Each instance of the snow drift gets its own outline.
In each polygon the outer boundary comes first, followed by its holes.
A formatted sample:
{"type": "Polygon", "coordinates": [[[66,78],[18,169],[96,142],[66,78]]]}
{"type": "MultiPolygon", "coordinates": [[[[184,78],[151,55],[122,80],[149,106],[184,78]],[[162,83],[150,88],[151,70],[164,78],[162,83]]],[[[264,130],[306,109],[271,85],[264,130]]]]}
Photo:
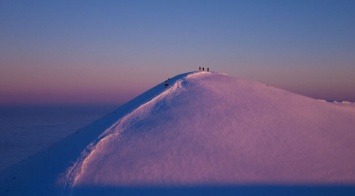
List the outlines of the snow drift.
{"type": "MultiPolygon", "coordinates": [[[[345,193],[354,193],[355,177],[355,107],[351,104],[333,104],[312,99],[259,83],[240,79],[217,73],[207,72],[192,72],[177,76],[155,87],[129,102],[114,112],[65,139],[43,152],[10,168],[1,174],[1,187],[4,194],[10,195],[35,194],[49,195],[55,194],[72,195],[132,193],[127,187],[161,187],[161,189],[141,189],[134,194],[158,194],[166,194],[163,187],[198,187],[211,193],[207,187],[270,185],[294,186],[301,185],[348,185],[345,193]]],[[[246,191],[242,189],[228,189],[219,189],[213,194],[225,193],[246,191]]],[[[186,194],[185,189],[175,189],[173,193],[186,194]]],[[[191,194],[201,193],[190,190],[191,194]]]]}

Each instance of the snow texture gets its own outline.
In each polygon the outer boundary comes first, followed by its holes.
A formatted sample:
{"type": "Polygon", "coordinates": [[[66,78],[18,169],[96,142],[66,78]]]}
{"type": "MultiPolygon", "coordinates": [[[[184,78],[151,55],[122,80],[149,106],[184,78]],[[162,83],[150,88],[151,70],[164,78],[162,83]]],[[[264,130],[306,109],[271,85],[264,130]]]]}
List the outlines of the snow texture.
{"type": "Polygon", "coordinates": [[[149,90],[108,115],[59,142],[48,149],[12,167],[0,174],[2,195],[121,195],[171,195],[194,195],[198,194],[223,195],[232,195],[239,193],[249,195],[280,194],[320,194],[355,194],[355,108],[352,103],[330,103],[312,99],[256,82],[231,77],[224,74],[208,72],[192,72],[179,75],[149,90]]]}

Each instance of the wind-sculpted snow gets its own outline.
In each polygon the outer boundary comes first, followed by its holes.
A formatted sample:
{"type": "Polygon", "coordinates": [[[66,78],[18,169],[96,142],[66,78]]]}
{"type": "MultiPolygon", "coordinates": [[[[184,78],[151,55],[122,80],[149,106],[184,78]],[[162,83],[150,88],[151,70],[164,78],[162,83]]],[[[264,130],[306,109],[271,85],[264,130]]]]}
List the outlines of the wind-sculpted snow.
{"type": "MultiPolygon", "coordinates": [[[[147,115],[150,115],[150,112],[154,110],[154,103],[160,103],[165,99],[169,99],[173,98],[174,94],[178,93],[178,89],[181,88],[181,80],[177,80],[174,85],[160,94],[155,97],[151,100],[143,104],[133,111],[121,119],[108,129],[100,136],[98,140],[90,144],[86,151],[82,154],[77,163],[71,168],[67,174],[67,178],[68,178],[67,182],[72,186],[75,184],[77,179],[81,177],[82,174],[88,171],[87,165],[89,160],[96,156],[98,151],[105,151],[104,146],[107,143],[113,142],[113,140],[123,134],[127,129],[129,127],[133,126],[138,123],[143,119],[147,118],[147,115]]],[[[171,78],[168,83],[172,82],[171,78]]]]}
{"type": "Polygon", "coordinates": [[[46,151],[23,163],[19,164],[2,174],[2,187],[8,194],[29,195],[50,195],[55,194],[74,195],[129,194],[138,195],[147,194],[154,195],[158,194],[165,195],[227,194],[234,195],[238,193],[251,195],[260,194],[290,194],[296,192],[304,194],[330,194],[334,193],[351,194],[355,193],[355,157],[353,152],[355,148],[355,111],[352,103],[328,103],[295,94],[259,83],[235,78],[223,74],[208,72],[192,72],[177,76],[165,82],[170,86],[160,84],[93,124],[83,129],[79,133],[65,139],[46,151]],[[12,179],[12,175],[23,176],[22,180],[12,179]]]}

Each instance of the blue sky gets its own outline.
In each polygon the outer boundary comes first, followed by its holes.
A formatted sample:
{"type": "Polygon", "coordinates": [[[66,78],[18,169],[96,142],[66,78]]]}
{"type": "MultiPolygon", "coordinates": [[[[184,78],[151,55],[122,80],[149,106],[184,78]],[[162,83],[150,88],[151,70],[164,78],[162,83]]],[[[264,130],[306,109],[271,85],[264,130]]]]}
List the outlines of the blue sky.
{"type": "Polygon", "coordinates": [[[355,1],[335,0],[283,1],[249,1],[245,0],[225,1],[192,0],[90,1],[30,1],[0,0],[0,104],[19,103],[123,103],[167,78],[183,72],[195,70],[200,66],[210,67],[214,71],[223,72],[230,75],[258,81],[314,98],[355,101],[355,1]]]}

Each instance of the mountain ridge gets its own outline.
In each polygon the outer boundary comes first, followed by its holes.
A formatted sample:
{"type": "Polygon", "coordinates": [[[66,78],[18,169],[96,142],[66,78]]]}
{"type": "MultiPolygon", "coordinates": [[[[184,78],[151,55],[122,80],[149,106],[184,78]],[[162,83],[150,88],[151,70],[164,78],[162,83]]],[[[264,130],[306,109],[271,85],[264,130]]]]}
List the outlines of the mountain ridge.
{"type": "MultiPolygon", "coordinates": [[[[220,103],[225,101],[227,106],[221,110],[215,110],[207,115],[213,116],[208,120],[213,122],[213,118],[217,117],[214,111],[223,112],[218,116],[222,116],[220,122],[225,116],[232,115],[233,110],[228,110],[227,111],[228,107],[238,105],[233,109],[241,109],[236,113],[245,113],[242,115],[237,115],[238,118],[243,118],[243,115],[249,115],[251,116],[246,118],[254,118],[258,120],[265,120],[264,122],[266,126],[285,126],[285,123],[281,120],[275,125],[271,124],[270,120],[279,120],[273,117],[266,120],[268,114],[259,115],[264,117],[260,118],[262,117],[255,118],[255,113],[266,112],[267,113],[271,110],[276,108],[276,111],[283,111],[276,114],[280,116],[285,114],[285,112],[289,110],[288,106],[291,104],[298,104],[299,102],[303,103],[301,105],[306,102],[313,105],[317,105],[320,103],[316,101],[303,96],[299,96],[289,92],[266,86],[266,85],[254,82],[247,81],[236,79],[237,82],[241,83],[241,86],[246,86],[246,87],[241,94],[244,96],[250,94],[260,95],[263,92],[262,100],[256,100],[260,102],[265,101],[264,99],[268,98],[275,102],[276,99],[277,104],[274,102],[267,102],[257,105],[255,100],[250,100],[254,97],[250,96],[246,99],[242,98],[238,99],[238,101],[243,103],[238,103],[234,102],[234,97],[232,98],[228,97],[228,95],[224,95],[225,92],[229,92],[232,90],[227,91],[217,84],[213,83],[216,86],[211,86],[212,82],[208,85],[203,83],[201,84],[199,83],[202,78],[206,78],[210,77],[212,78],[220,77],[226,80],[222,82],[223,86],[227,82],[232,82],[233,78],[223,75],[214,73],[206,72],[197,72],[199,73],[190,74],[182,78],[182,80],[177,80],[171,87],[166,90],[161,94],[154,98],[149,102],[141,106],[136,110],[134,110],[132,114],[128,114],[135,116],[132,118],[138,118],[137,120],[132,120],[134,121],[127,126],[136,127],[135,122],[141,123],[141,121],[147,117],[143,115],[147,115],[149,119],[153,114],[165,112],[161,110],[167,110],[166,107],[169,107],[169,104],[173,105],[168,109],[175,110],[170,113],[175,113],[172,115],[168,113],[162,115],[158,115],[158,120],[154,118],[152,121],[155,122],[167,120],[174,120],[174,116],[174,115],[183,113],[184,114],[175,118],[179,120],[173,123],[178,126],[179,131],[182,131],[181,127],[183,126],[181,123],[183,116],[188,114],[190,119],[193,118],[198,120],[192,120],[193,123],[203,121],[205,120],[195,116],[203,116],[207,118],[210,117],[205,115],[200,115],[206,110],[201,110],[200,113],[196,112],[200,108],[207,108],[208,104],[202,104],[199,106],[195,107],[200,102],[195,100],[199,98],[194,97],[193,104],[188,103],[191,98],[191,91],[200,90],[197,94],[201,97],[205,96],[204,98],[201,98],[201,102],[210,102],[208,103],[214,105],[222,104],[220,103]],[[182,107],[184,111],[176,110],[179,101],[183,102],[182,107]],[[212,102],[208,100],[206,101],[207,96],[212,96],[213,92],[217,95],[212,98],[214,99],[212,102]],[[265,93],[264,89],[271,89],[272,93],[265,93]],[[172,100],[175,103],[168,103],[169,101],[169,97],[173,97],[172,100]],[[280,97],[275,97],[274,94],[279,92],[280,97]],[[178,98],[176,98],[179,94],[184,93],[184,95],[182,95],[178,98]],[[256,90],[250,87],[253,85],[255,85],[256,90]],[[251,114],[246,111],[252,111],[254,112],[251,114]],[[287,97],[287,102],[281,100],[281,99],[285,100],[287,97]],[[194,79],[198,83],[193,83],[194,79]],[[191,85],[187,87],[187,88],[183,85],[191,85]],[[289,97],[298,97],[293,99],[289,97]],[[258,109],[263,106],[265,108],[258,109]],[[189,110],[189,108],[193,108],[194,109],[189,110]],[[248,82],[248,85],[244,84],[248,82]],[[147,106],[149,108],[143,108],[147,106]],[[186,105],[188,108],[185,108],[186,105]],[[186,83],[191,82],[188,84],[186,83]]],[[[304,127],[309,128],[315,127],[311,123],[315,123],[318,113],[312,112],[312,110],[308,111],[308,113],[304,113],[304,108],[298,110],[293,108],[293,112],[288,112],[287,115],[291,115],[292,120],[288,120],[291,122],[296,118],[300,118],[303,117],[302,121],[298,124],[295,125],[300,126],[301,123],[308,123],[308,127],[306,126],[304,127]],[[308,122],[306,121],[315,121],[313,122],[308,122]]],[[[249,131],[258,130],[253,132],[256,136],[260,133],[256,132],[261,129],[261,126],[253,127],[254,120],[248,121],[247,122],[244,118],[242,122],[243,129],[247,129],[248,126],[253,128],[248,128],[249,131]]],[[[126,125],[121,125],[123,126],[116,128],[117,134],[111,136],[114,137],[119,141],[119,137],[121,137],[120,133],[123,133],[124,136],[125,131],[129,130],[131,128],[127,128],[126,125]]],[[[152,173],[147,176],[155,176],[151,179],[146,181],[143,179],[138,179],[138,184],[143,183],[143,184],[148,182],[156,180],[156,173],[152,173]]],[[[105,153],[107,153],[113,147],[107,144],[110,147],[104,147],[100,146],[99,148],[103,148],[105,153]]],[[[315,148],[319,148],[311,144],[311,141],[305,144],[307,144],[310,149],[315,148]]],[[[307,136],[307,133],[299,132],[297,134],[304,134],[304,139],[310,139],[310,136],[307,136]]],[[[264,180],[261,182],[269,181],[271,176],[266,175],[264,180]]],[[[175,179],[170,183],[178,183],[182,179],[175,179]]],[[[133,134],[127,133],[128,137],[137,137],[133,134]]],[[[173,173],[172,179],[179,175],[179,173],[173,173]]],[[[296,145],[292,139],[287,136],[287,139],[294,143],[291,145],[296,145]]],[[[199,129],[200,131],[198,136],[203,136],[202,129],[199,129]]],[[[290,170],[286,170],[284,175],[289,175],[288,172],[292,172],[290,170]]],[[[264,143],[272,143],[270,138],[264,143]]],[[[126,183],[127,179],[123,179],[120,183],[126,183]]],[[[104,179],[103,183],[113,183],[109,181],[111,180],[106,181],[104,179]]],[[[146,130],[148,123],[143,123],[146,130]]],[[[237,127],[239,124],[233,124],[232,127],[237,127]]],[[[164,182],[168,181],[170,180],[164,177],[164,182]]],[[[238,92],[241,90],[237,86],[236,91],[238,92]]],[[[224,123],[235,123],[231,121],[223,122],[224,123]]],[[[150,128],[156,131],[158,127],[150,128]]],[[[220,181],[217,177],[214,183],[220,181]]],[[[158,135],[166,132],[160,131],[162,132],[155,134],[158,135]]],[[[277,151],[276,145],[272,150],[277,151]]],[[[246,181],[255,181],[252,178],[246,181]]],[[[227,138],[223,138],[219,141],[221,142],[227,138]]],[[[195,147],[190,146],[189,151],[195,147]]],[[[197,130],[197,128],[195,127],[190,130],[197,130]]],[[[203,141],[209,141],[212,139],[210,138],[203,141]]],[[[101,183],[100,179],[98,182],[95,181],[94,183],[101,183]]],[[[248,139],[250,139],[254,136],[250,135],[248,139]]],[[[135,172],[135,176],[139,176],[139,174],[135,172]]],[[[188,179],[186,183],[192,183],[188,179]]],[[[163,172],[162,176],[167,175],[163,172]]],[[[275,181],[282,182],[280,179],[275,181]]],[[[307,168],[310,165],[303,166],[307,168]]],[[[198,143],[200,141],[192,141],[198,143]]],[[[97,173],[96,169],[93,173],[97,173]]],[[[214,122],[215,125],[219,122],[214,122]]],[[[213,123],[209,126],[214,126],[213,123]]],[[[269,129],[270,135],[272,132],[269,129]]],[[[194,136],[190,138],[198,137],[193,135],[194,136]]],[[[185,132],[184,132],[184,134],[190,134],[185,132]]],[[[170,137],[169,135],[164,137],[170,137]]],[[[260,138],[263,140],[266,138],[260,138]]],[[[198,156],[195,153],[194,156],[198,156]]],[[[99,156],[98,154],[93,156],[99,156]]],[[[183,175],[182,178],[186,178],[183,175]]],[[[159,179],[157,183],[160,183],[159,179]]],[[[90,180],[91,178],[86,177],[90,180]]],[[[188,124],[187,122],[183,124],[188,124]]],[[[328,137],[324,139],[329,139],[328,137]]],[[[285,154],[287,153],[283,152],[285,156],[285,154]]],[[[190,176],[188,178],[193,178],[190,176]]],[[[127,118],[131,118],[133,117],[129,117],[127,118]]],[[[258,98],[260,97],[255,96],[258,98]]],[[[263,179],[264,177],[260,178],[263,179]]],[[[271,115],[274,116],[276,115],[271,115]]],[[[150,125],[153,126],[155,125],[150,125]]],[[[263,137],[265,136],[260,136],[263,137]]],[[[109,140],[112,138],[108,139],[109,140]]],[[[101,144],[104,145],[106,144],[101,144]]],[[[181,144],[176,144],[179,145],[181,144]]],[[[115,161],[117,160],[112,160],[115,161]]],[[[99,167],[94,167],[97,168],[99,167]]],[[[197,176],[199,175],[194,175],[197,176]]],[[[316,178],[318,177],[313,177],[316,178]]],[[[184,180],[183,181],[184,184],[184,180]]]]}
{"type": "Polygon", "coordinates": [[[55,145],[45,153],[29,160],[30,164],[23,163],[27,172],[21,183],[14,184],[9,171],[4,180],[4,189],[15,191],[15,195],[26,194],[30,190],[37,189],[36,193],[46,194],[57,193],[68,195],[78,195],[91,193],[90,187],[98,187],[96,194],[104,191],[106,187],[157,186],[176,186],[254,184],[355,184],[355,159],[353,155],[354,143],[355,110],[305,97],[260,83],[236,78],[224,74],[209,72],[189,72],[172,78],[152,88],[105,117],[55,145]],[[38,172],[42,173],[40,178],[29,182],[32,176],[36,176],[38,172]],[[24,190],[13,190],[20,185],[24,190]],[[52,167],[47,165],[53,163],[52,167]]]}

